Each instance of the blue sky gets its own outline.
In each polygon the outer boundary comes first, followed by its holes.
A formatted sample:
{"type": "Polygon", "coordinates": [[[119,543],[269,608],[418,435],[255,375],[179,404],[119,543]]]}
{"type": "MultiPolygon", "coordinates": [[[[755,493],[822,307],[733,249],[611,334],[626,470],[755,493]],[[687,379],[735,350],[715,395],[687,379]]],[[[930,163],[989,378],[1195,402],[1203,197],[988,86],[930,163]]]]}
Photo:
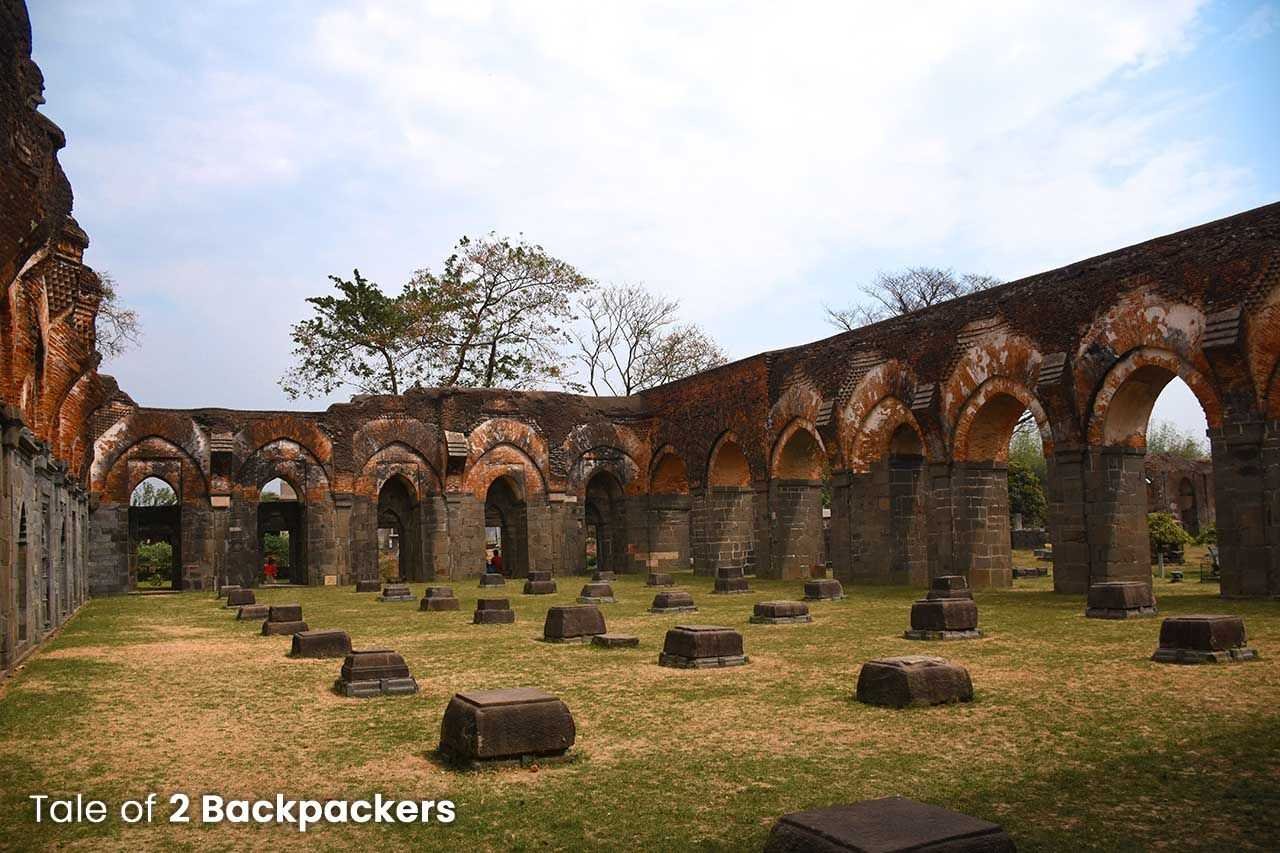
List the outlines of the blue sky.
{"type": "MultiPolygon", "coordinates": [[[[289,364],[288,325],[305,315],[303,300],[355,266],[391,291],[419,267],[438,265],[461,234],[520,232],[604,282],[639,282],[682,299],[687,317],[704,325],[735,357],[824,337],[821,303],[846,304],[875,270],[925,263],[1015,278],[1280,199],[1280,8],[1273,2],[830,4],[490,4],[483,2],[154,2],[42,0],[31,3],[36,57],[47,79],[45,110],[69,135],[62,160],[76,191],[76,215],[93,239],[88,261],[112,274],[145,321],[142,348],[104,365],[141,404],[168,406],[292,407],[275,383],[289,364]]],[[[1170,388],[1155,415],[1201,431],[1204,420],[1188,391],[1170,388]]]]}

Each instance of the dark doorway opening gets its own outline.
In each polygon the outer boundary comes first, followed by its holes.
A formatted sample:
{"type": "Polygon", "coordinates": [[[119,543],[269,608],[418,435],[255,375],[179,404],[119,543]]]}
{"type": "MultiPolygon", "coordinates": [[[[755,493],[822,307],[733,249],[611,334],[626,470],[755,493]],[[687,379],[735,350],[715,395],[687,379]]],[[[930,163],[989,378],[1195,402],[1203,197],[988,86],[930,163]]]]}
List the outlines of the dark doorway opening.
{"type": "Polygon", "coordinates": [[[306,584],[304,509],[295,489],[280,477],[265,484],[261,491],[258,509],[259,565],[258,581],[267,583],[306,584]]]}

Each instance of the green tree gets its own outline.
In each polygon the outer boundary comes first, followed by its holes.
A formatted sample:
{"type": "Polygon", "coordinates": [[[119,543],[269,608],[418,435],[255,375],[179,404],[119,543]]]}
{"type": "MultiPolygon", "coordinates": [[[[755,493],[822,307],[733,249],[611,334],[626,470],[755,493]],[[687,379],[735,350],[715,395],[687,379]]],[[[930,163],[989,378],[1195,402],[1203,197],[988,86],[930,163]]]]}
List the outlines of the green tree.
{"type": "Polygon", "coordinates": [[[1042,526],[1046,518],[1047,504],[1042,480],[1032,468],[1023,462],[1011,459],[1008,468],[1008,482],[1009,508],[1011,514],[1021,514],[1025,524],[1029,526],[1042,526]]]}
{"type": "Polygon", "coordinates": [[[1147,435],[1147,453],[1164,453],[1192,460],[1201,460],[1209,458],[1208,449],[1204,440],[1168,421],[1154,422],[1149,428],[1147,435]]]}
{"type": "Polygon", "coordinates": [[[287,534],[279,533],[266,533],[263,537],[263,544],[264,558],[273,557],[277,566],[286,567],[290,566],[290,542],[287,534]]]}
{"type": "Polygon", "coordinates": [[[426,330],[420,343],[432,348],[436,385],[522,388],[566,381],[564,347],[571,342],[569,330],[574,318],[573,301],[576,296],[594,288],[596,284],[565,261],[550,255],[543,247],[490,234],[480,238],[462,237],[438,274],[429,269],[418,270],[410,286],[421,303],[415,313],[429,320],[418,324],[426,330]]]}
{"type": "Polygon", "coordinates": [[[134,490],[130,501],[131,505],[143,507],[168,506],[178,504],[178,499],[173,490],[165,483],[155,478],[147,478],[134,490]]]}
{"type": "Polygon", "coordinates": [[[1011,465],[1016,462],[1033,471],[1043,485],[1047,478],[1047,465],[1044,455],[1043,445],[1038,426],[1033,418],[1027,416],[1017,424],[1011,438],[1009,448],[1009,461],[1011,465]]]}
{"type": "Polygon", "coordinates": [[[397,297],[388,296],[374,283],[364,278],[356,269],[351,280],[329,276],[337,294],[306,298],[314,315],[293,325],[291,332],[295,364],[279,382],[290,398],[324,396],[345,385],[366,394],[397,394],[423,377],[428,364],[426,350],[432,336],[423,332],[432,315],[441,313],[449,307],[423,299],[415,285],[407,285],[397,297]]]}
{"type": "Polygon", "coordinates": [[[168,541],[144,541],[137,545],[135,553],[135,567],[138,581],[151,586],[162,586],[171,582],[173,565],[173,549],[168,541]]]}

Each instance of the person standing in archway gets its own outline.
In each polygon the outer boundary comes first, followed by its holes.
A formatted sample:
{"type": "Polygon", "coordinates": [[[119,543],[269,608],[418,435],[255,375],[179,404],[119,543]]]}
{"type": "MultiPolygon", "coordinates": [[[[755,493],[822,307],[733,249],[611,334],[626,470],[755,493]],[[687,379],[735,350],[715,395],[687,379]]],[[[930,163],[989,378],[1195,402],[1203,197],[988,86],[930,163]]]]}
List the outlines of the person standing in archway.
{"type": "Polygon", "coordinates": [[[499,548],[495,548],[491,561],[493,571],[499,574],[503,574],[503,564],[501,554],[499,548]]]}
{"type": "Polygon", "coordinates": [[[263,570],[268,583],[275,583],[277,575],[277,567],[273,556],[268,556],[265,561],[263,570]]]}

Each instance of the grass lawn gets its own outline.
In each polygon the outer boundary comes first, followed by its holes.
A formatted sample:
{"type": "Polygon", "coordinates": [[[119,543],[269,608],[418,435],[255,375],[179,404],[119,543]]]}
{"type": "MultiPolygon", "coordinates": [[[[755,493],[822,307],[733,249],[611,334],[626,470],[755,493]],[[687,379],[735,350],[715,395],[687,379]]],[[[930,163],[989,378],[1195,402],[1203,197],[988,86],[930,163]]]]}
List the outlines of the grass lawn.
{"type": "Polygon", "coordinates": [[[405,656],[422,689],[416,696],[352,701],[331,692],[340,661],[290,660],[288,637],[263,637],[203,593],[95,599],[8,684],[0,701],[0,849],[377,849],[759,850],[774,819],[783,812],[898,793],[1003,823],[1022,850],[1272,849],[1280,837],[1280,602],[1220,601],[1216,584],[1199,584],[1189,553],[1185,584],[1155,583],[1162,614],[1222,612],[1241,614],[1262,661],[1236,665],[1176,666],[1151,663],[1160,620],[1086,621],[1082,597],[1053,595],[1051,577],[1016,581],[1013,590],[978,593],[982,640],[929,644],[901,639],[916,590],[850,587],[848,600],[814,604],[812,625],[750,625],[753,601],[799,596],[799,582],[752,581],[752,595],[712,597],[709,578],[679,577],[701,608],[697,615],[647,615],[652,594],[637,577],[615,583],[619,604],[604,606],[610,630],[639,634],[640,649],[610,650],[536,643],[548,605],[573,601],[582,579],[561,577],[556,596],[524,597],[507,584],[519,621],[510,626],[473,626],[469,619],[479,590],[474,580],[452,584],[464,607],[460,613],[422,613],[416,603],[383,603],[347,588],[273,589],[259,593],[260,603],[300,602],[311,628],[346,628],[359,648],[394,648],[405,656]],[[114,815],[105,825],[34,826],[28,793],[87,794],[111,806],[151,791],[248,797],[344,798],[384,796],[455,800],[458,819],[450,826],[320,826],[303,835],[279,826],[171,824],[124,826],[114,815]],[[433,760],[443,709],[456,690],[517,685],[539,686],[565,699],[578,723],[574,761],[554,766],[455,772],[433,760]],[[977,695],[972,704],[900,711],[862,706],[851,699],[859,665],[871,657],[920,653],[941,654],[970,668],[977,695]],[[708,672],[659,668],[655,661],[668,626],[691,621],[735,626],[744,633],[750,664],[708,672]]]}

